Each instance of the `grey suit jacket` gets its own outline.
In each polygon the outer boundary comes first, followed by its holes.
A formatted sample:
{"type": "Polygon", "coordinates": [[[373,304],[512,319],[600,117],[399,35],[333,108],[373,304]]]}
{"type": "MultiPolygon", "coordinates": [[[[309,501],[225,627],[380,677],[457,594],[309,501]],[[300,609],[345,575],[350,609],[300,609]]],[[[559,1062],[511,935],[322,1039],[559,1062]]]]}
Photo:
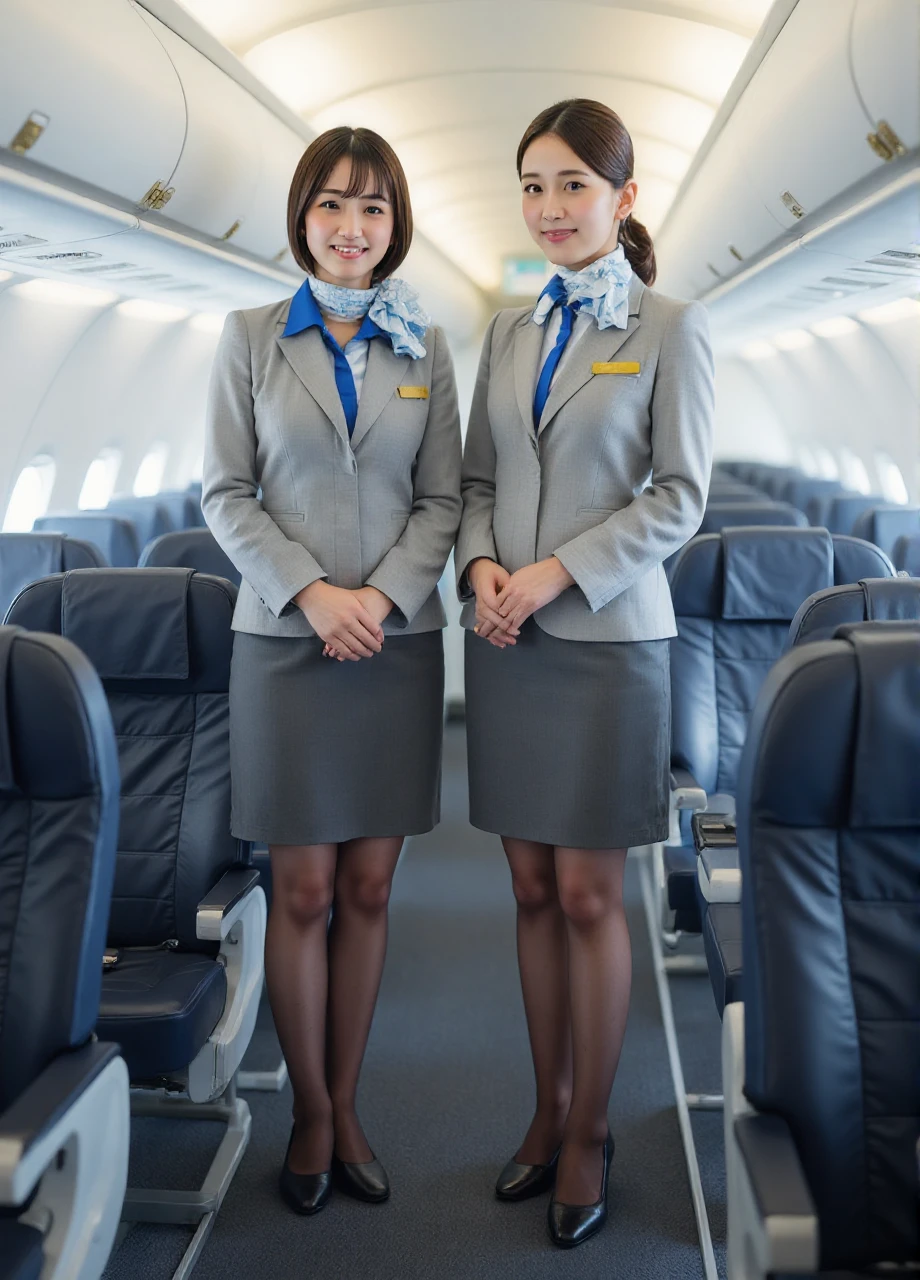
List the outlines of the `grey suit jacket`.
{"type": "Polygon", "coordinates": [[[291,598],[319,577],[347,589],[373,584],[391,598],[396,606],[383,625],[384,632],[419,632],[442,628],[446,621],[437,586],[452,546],[460,519],[460,424],[453,368],[444,333],[433,327],[426,332],[426,355],[418,360],[396,356],[385,339],[372,339],[353,437],[349,437],[329,355],[317,328],[282,337],[291,300],[228,315],[214,361],[208,402],[202,504],[208,526],[243,578],[233,621],[234,629],[262,635],[309,636],[315,634],[291,598]],[[399,388],[428,388],[428,398],[400,396],[399,388]]]}
{"type": "Polygon", "coordinates": [[[511,572],[555,554],[576,582],[533,616],[544,631],[566,640],[639,641],[676,635],[674,615],[662,561],[694,535],[702,520],[710,475],[713,428],[713,371],[706,310],[700,303],[682,303],[654,292],[633,276],[627,329],[589,327],[568,355],[553,384],[535,436],[531,413],[544,329],[531,322],[532,307],[499,311],[486,333],[467,434],[463,467],[463,513],[455,557],[464,627],[474,626],[475,609],[466,571],[474,558],[489,557],[511,572]],[[612,371],[592,370],[592,365],[612,364],[612,371]]]}

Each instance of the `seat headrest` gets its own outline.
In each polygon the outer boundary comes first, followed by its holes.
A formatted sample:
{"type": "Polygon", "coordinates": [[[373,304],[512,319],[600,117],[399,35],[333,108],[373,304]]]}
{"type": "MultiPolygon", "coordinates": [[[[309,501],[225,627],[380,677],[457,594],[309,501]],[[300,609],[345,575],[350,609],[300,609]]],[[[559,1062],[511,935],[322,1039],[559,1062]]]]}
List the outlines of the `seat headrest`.
{"type": "Polygon", "coordinates": [[[228,689],[233,640],[231,625],[237,590],[229,581],[183,568],[99,569],[77,570],[39,580],[22,591],[8,613],[10,624],[66,636],[86,651],[105,681],[107,692],[166,694],[225,693],[228,689]]]}
{"type": "Polygon", "coordinates": [[[866,621],[920,621],[920,578],[895,577],[891,578],[872,578],[862,579],[859,584],[865,596],[866,621]]]}
{"type": "Polygon", "coordinates": [[[239,586],[242,577],[219,545],[209,529],[200,527],[184,529],[163,535],[147,544],[141,556],[139,567],[152,566],[178,566],[191,568],[197,571],[223,577],[239,586]]]}
{"type": "Polygon", "coordinates": [[[30,582],[50,574],[61,572],[64,568],[64,536],[59,533],[8,533],[0,535],[0,621],[20,590],[30,582]]]}
{"type": "Polygon", "coordinates": [[[857,660],[859,692],[850,807],[850,825],[854,828],[887,828],[920,827],[920,790],[917,763],[920,758],[920,623],[887,622],[849,625],[839,628],[836,634],[853,646],[857,660]]]}
{"type": "Polygon", "coordinates": [[[723,557],[723,599],[722,616],[727,619],[791,621],[805,596],[834,584],[834,550],[830,535],[824,529],[746,528],[729,528],[722,531],[723,557]]]}
{"type": "Polygon", "coordinates": [[[707,505],[700,528],[701,533],[718,532],[727,527],[738,526],[771,526],[806,527],[808,523],[804,513],[786,503],[765,501],[757,502],[724,501],[717,498],[707,505]]]}
{"type": "Polygon", "coordinates": [[[898,537],[893,548],[892,557],[897,570],[905,572],[913,576],[920,576],[920,533],[898,537]]]}
{"type": "Polygon", "coordinates": [[[920,508],[897,505],[885,505],[887,506],[870,508],[859,515],[854,523],[852,531],[854,535],[865,539],[877,545],[890,555],[899,537],[920,531],[920,508]]]}
{"type": "Polygon", "coordinates": [[[110,565],[117,567],[136,566],[139,550],[136,529],[130,521],[102,512],[81,511],[76,513],[53,514],[38,518],[33,523],[33,530],[59,532],[73,538],[87,540],[100,550],[110,565]]]}
{"type": "Polygon", "coordinates": [[[108,577],[93,570],[76,570],[64,575],[61,602],[61,633],[87,655],[102,679],[155,679],[188,680],[189,673],[187,592],[192,570],[124,570],[119,576],[118,592],[113,592],[108,577]]]}

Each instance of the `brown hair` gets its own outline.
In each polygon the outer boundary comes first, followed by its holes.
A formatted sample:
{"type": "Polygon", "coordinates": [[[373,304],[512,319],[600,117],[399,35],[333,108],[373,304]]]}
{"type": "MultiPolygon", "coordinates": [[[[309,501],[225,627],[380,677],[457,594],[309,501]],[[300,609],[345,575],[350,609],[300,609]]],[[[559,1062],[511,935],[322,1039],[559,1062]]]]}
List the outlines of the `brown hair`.
{"type": "MultiPolygon", "coordinates": [[[[584,163],[618,189],[633,176],[634,155],[631,137],[617,114],[603,103],[588,99],[570,99],[555,104],[541,112],[529,125],[522,138],[517,151],[517,171],[520,178],[525,151],[536,139],[549,134],[556,135],[574,151],[584,163]]],[[[658,273],[652,241],[646,227],[630,214],[620,225],[618,238],[634,271],[645,284],[652,285],[658,273]]]]}
{"type": "Polygon", "coordinates": [[[311,143],[301,158],[294,173],[289,193],[287,215],[288,237],[293,256],[300,267],[312,275],[315,271],[315,263],[307,245],[304,215],[327,182],[335,166],[343,156],[349,156],[352,165],[350,180],[342,198],[353,198],[362,194],[369,178],[380,183],[393,208],[394,220],[393,242],[372,274],[372,284],[376,285],[396,270],[406,257],[413,236],[413,223],[408,186],[403,168],[393,149],[381,136],[369,129],[341,126],[326,131],[311,143]]]}

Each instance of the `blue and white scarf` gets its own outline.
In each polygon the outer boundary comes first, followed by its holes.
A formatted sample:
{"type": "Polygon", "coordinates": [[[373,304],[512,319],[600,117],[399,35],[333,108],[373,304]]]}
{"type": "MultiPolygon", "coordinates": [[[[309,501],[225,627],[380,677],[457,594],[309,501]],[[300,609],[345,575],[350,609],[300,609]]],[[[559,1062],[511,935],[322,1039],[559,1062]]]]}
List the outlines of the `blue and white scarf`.
{"type": "Polygon", "coordinates": [[[310,275],[308,279],[310,289],[321,311],[342,320],[354,320],[366,316],[388,336],[395,354],[418,359],[427,354],[423,339],[432,319],[421,309],[416,291],[405,281],[394,277],[386,278],[380,285],[367,290],[353,289],[328,283],[310,275]]]}
{"type": "MultiPolygon", "coordinates": [[[[614,326],[623,329],[627,327],[629,307],[628,290],[633,273],[630,263],[626,260],[622,244],[618,244],[614,250],[577,271],[561,266],[557,268],[556,274],[565,286],[567,305],[577,300],[581,303],[580,312],[594,316],[600,330],[614,326]]],[[[555,305],[556,300],[551,293],[543,292],[532,313],[532,320],[539,325],[543,324],[555,305]]]]}

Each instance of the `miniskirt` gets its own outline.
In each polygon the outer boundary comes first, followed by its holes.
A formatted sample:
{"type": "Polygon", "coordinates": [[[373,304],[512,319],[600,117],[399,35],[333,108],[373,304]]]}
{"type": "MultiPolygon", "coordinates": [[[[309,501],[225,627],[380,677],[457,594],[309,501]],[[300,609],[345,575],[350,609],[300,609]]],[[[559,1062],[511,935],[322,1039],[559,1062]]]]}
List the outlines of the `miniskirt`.
{"type": "Polygon", "coordinates": [[[669,641],[613,642],[572,641],[548,635],[531,617],[523,624],[516,645],[498,649],[468,630],[465,637],[465,693],[471,824],[503,836],[577,848],[623,848],[665,840],[669,826],[670,716],[669,641]]]}
{"type": "Polygon", "coordinates": [[[380,653],[354,663],[322,657],[323,641],[318,638],[264,636],[235,632],[230,681],[231,830],[236,838],[275,844],[311,844],[341,842],[354,838],[409,836],[429,831],[439,822],[443,713],[444,663],[440,630],[402,636],[387,635],[380,653]]]}

